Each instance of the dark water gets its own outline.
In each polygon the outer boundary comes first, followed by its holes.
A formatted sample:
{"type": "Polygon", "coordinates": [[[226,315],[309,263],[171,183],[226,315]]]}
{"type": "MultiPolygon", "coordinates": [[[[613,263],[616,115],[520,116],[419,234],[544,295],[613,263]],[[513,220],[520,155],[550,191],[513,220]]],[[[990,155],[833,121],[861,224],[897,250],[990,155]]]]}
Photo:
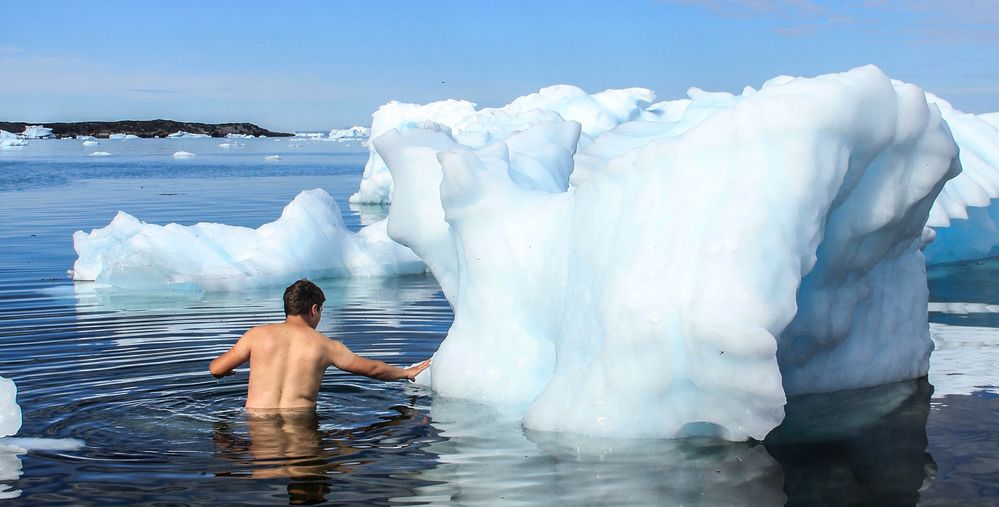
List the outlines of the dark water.
{"type": "MultiPolygon", "coordinates": [[[[314,415],[253,418],[242,409],[247,371],[219,381],[207,374],[207,364],[252,325],[281,319],[280,288],[223,294],[132,293],[72,283],[65,276],[73,261],[72,231],[104,226],[119,208],[154,223],[212,221],[252,227],[275,219],[299,190],[322,187],[338,198],[348,226],[355,228],[384,210],[351,210],[344,201],[356,188],[364,155],[321,144],[278,148],[261,139],[236,155],[211,151],[217,140],[160,141],[129,145],[104,142],[96,148],[117,154],[97,161],[80,156],[76,141],[52,141],[0,156],[0,375],[17,381],[24,422],[18,437],[82,440],[83,448],[60,450],[18,449],[0,438],[0,502],[17,504],[128,505],[337,503],[599,505],[685,504],[704,505],[985,505],[999,503],[999,375],[996,370],[999,347],[999,263],[944,267],[930,272],[931,318],[938,350],[934,353],[930,379],[790,400],[785,423],[761,443],[728,443],[709,440],[598,440],[530,432],[485,406],[440,398],[409,384],[380,382],[329,371],[314,415]],[[168,154],[182,149],[200,154],[195,160],[173,161],[168,154]],[[262,164],[262,154],[281,153],[281,164],[262,164]]],[[[431,355],[444,337],[452,319],[451,310],[431,276],[319,281],[328,297],[320,330],[366,356],[405,366],[431,355]]]]}

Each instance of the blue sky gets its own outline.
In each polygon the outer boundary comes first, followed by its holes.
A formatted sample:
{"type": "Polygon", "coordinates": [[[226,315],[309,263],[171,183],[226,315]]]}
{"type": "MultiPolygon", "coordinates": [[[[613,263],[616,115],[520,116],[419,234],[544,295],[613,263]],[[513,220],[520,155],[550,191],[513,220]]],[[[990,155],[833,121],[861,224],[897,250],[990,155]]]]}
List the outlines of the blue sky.
{"type": "Polygon", "coordinates": [[[163,118],[206,122],[249,121],[274,130],[323,129],[370,123],[370,113],[387,100],[422,102],[459,97],[486,106],[497,106],[550,84],[571,83],[593,92],[609,88],[639,86],[654,89],[661,100],[683,97],[688,87],[735,92],[781,74],[810,76],[873,63],[891,76],[926,88],[968,112],[999,112],[999,2],[967,0],[879,0],[826,2],[795,0],[452,1],[299,1],[292,3],[240,1],[193,2],[70,1],[20,2],[5,4],[0,22],[0,119],[11,121],[65,121],[163,118]]]}

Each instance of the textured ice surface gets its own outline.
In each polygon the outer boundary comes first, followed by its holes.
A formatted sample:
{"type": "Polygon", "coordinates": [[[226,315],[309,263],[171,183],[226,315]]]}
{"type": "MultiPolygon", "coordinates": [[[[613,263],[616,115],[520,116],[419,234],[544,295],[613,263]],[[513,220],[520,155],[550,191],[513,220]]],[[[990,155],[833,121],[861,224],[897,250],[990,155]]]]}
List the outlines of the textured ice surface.
{"type": "MultiPolygon", "coordinates": [[[[572,85],[555,85],[516,99],[506,106],[476,110],[475,104],[467,101],[448,100],[422,105],[392,102],[382,106],[373,115],[371,137],[374,138],[390,130],[420,127],[446,132],[463,145],[478,148],[540,123],[563,119],[578,122],[581,126],[583,135],[578,142],[584,145],[597,136],[625,121],[656,118],[662,114],[660,109],[650,106],[656,95],[652,91],[641,88],[609,90],[591,95],[572,85]]],[[[369,146],[370,155],[358,191],[350,200],[355,203],[389,203],[392,198],[392,177],[380,155],[373,147],[369,146]]]]}
{"type": "Polygon", "coordinates": [[[120,140],[139,139],[138,135],[119,133],[114,134],[110,134],[108,139],[120,140]]]}
{"type": "Polygon", "coordinates": [[[718,435],[729,439],[762,438],[782,420],[785,395],[868,386],[926,375],[931,347],[927,322],[927,294],[921,245],[923,224],[942,185],[958,173],[957,147],[939,112],[916,86],[893,82],[872,66],[811,79],[780,77],[738,96],[690,90],[690,101],[660,104],[658,121],[624,122],[583,147],[576,158],[586,170],[578,177],[572,172],[582,124],[555,118],[483,146],[464,146],[444,129],[405,129],[375,138],[373,144],[395,179],[388,235],[413,248],[437,276],[456,314],[453,326],[435,356],[430,383],[438,394],[500,405],[523,416],[527,428],[619,437],[718,435]]]}
{"type": "Polygon", "coordinates": [[[194,155],[196,154],[190,152],[184,151],[178,151],[174,153],[173,153],[172,157],[175,158],[188,158],[196,156],[194,155]]]}
{"type": "Polygon", "coordinates": [[[955,110],[947,101],[928,93],[928,100],[939,107],[960,149],[960,159],[963,170],[961,174],[947,183],[932,208],[927,225],[935,230],[935,239],[925,250],[927,264],[933,264],[976,259],[999,255],[999,195],[999,129],[996,124],[996,113],[989,115],[976,115],[955,110]]]}
{"type": "Polygon", "coordinates": [[[15,434],[20,428],[21,424],[21,412],[20,408],[16,402],[16,395],[17,391],[16,386],[12,380],[0,377],[0,437],[2,437],[15,434]]]}
{"type": "Polygon", "coordinates": [[[74,265],[73,276],[74,280],[90,280],[121,287],[156,288],[167,286],[208,290],[229,290],[268,285],[281,285],[300,277],[319,278],[334,276],[379,276],[423,272],[426,268],[413,253],[387,237],[384,222],[369,226],[354,234],[344,226],[339,209],[331,196],[320,188],[302,192],[284,209],[280,218],[255,229],[210,223],[200,223],[192,226],[147,224],[121,211],[108,226],[88,232],[75,232],[73,239],[78,258],[74,265]]]}

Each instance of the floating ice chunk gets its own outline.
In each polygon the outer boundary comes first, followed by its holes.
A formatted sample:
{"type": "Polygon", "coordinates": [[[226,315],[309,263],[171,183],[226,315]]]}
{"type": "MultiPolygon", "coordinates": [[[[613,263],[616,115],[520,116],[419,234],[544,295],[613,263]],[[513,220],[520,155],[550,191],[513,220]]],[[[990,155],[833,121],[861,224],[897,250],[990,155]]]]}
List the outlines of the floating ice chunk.
{"type": "Polygon", "coordinates": [[[235,142],[227,142],[225,143],[220,143],[218,146],[226,149],[247,146],[243,143],[235,142]]]}
{"type": "Polygon", "coordinates": [[[87,140],[91,140],[96,139],[94,136],[86,135],[78,135],[74,137],[76,138],[74,139],[83,141],[87,140]]]}
{"type": "MultiPolygon", "coordinates": [[[[588,144],[587,176],[568,184],[584,129],[577,122],[545,122],[484,146],[464,146],[455,133],[406,130],[374,138],[373,147],[391,171],[395,183],[388,234],[418,253],[439,280],[455,312],[454,324],[435,356],[430,384],[439,394],[499,405],[523,416],[527,428],[619,437],[671,437],[710,433],[732,440],[763,437],[782,420],[785,395],[868,386],[926,375],[931,347],[927,323],[927,295],[921,246],[923,225],[937,193],[959,170],[956,145],[939,112],[916,87],[892,81],[871,65],[840,74],[772,80],[739,96],[691,91],[689,102],[659,105],[655,119],[638,114],[588,144]]],[[[605,127],[622,116],[596,115],[605,127]]]]}
{"type": "Polygon", "coordinates": [[[114,140],[124,140],[139,139],[139,136],[131,134],[118,133],[114,134],[110,134],[108,138],[114,140]]]}
{"type": "Polygon", "coordinates": [[[87,141],[83,141],[82,146],[95,146],[101,144],[97,141],[93,140],[85,140],[87,141]]]}
{"type": "Polygon", "coordinates": [[[280,161],[281,159],[282,158],[278,155],[272,155],[268,156],[265,156],[264,159],[268,161],[280,161]]]}
{"type": "Polygon", "coordinates": [[[225,137],[231,139],[243,139],[254,138],[254,136],[252,135],[246,134],[230,133],[225,136],[225,137]]]}
{"type": "Polygon", "coordinates": [[[208,223],[200,223],[190,227],[173,224],[163,226],[144,223],[121,211],[108,226],[88,232],[78,231],[72,236],[78,257],[73,268],[73,280],[90,280],[121,287],[157,289],[167,287],[215,291],[287,284],[289,280],[302,277],[319,278],[342,276],[381,276],[424,272],[426,268],[411,251],[387,238],[384,222],[368,226],[355,235],[345,227],[335,200],[321,188],[302,192],[283,210],[280,218],[255,229],[208,223]]]}
{"type": "Polygon", "coordinates": [[[17,389],[15,384],[12,380],[0,377],[0,437],[16,434],[21,425],[21,412],[20,408],[16,402],[17,389]]]}
{"type": "Polygon", "coordinates": [[[371,128],[360,126],[354,126],[347,129],[334,129],[329,132],[328,137],[332,140],[344,142],[365,140],[369,138],[371,134],[371,128]]]}
{"type": "Polygon", "coordinates": [[[89,156],[96,157],[104,157],[112,155],[108,152],[102,151],[96,151],[91,153],[90,152],[89,156]]]}
{"type": "Polygon", "coordinates": [[[53,137],[52,129],[38,125],[33,126],[27,126],[21,136],[26,139],[45,139],[53,137]]]}
{"type": "Polygon", "coordinates": [[[16,147],[27,146],[28,142],[20,138],[16,135],[6,131],[0,130],[0,147],[16,147]]]}
{"type": "Polygon", "coordinates": [[[212,137],[207,134],[195,133],[191,133],[184,131],[179,131],[167,135],[167,138],[207,138],[212,137]]]}
{"type": "Polygon", "coordinates": [[[172,157],[175,158],[188,158],[196,156],[194,155],[196,154],[190,152],[184,151],[178,151],[174,153],[173,153],[172,157]]]}

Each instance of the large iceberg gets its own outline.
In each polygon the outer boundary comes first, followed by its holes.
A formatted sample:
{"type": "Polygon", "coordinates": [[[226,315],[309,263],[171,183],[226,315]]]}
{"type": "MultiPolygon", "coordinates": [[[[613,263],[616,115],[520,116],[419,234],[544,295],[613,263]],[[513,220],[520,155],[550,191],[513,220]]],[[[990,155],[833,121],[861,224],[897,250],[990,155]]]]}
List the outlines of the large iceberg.
{"type": "Polygon", "coordinates": [[[668,437],[709,434],[733,440],[761,439],[782,420],[786,395],[869,386],[926,375],[930,350],[922,231],[931,207],[945,182],[960,172],[957,146],[939,111],[916,86],[892,82],[874,66],[810,79],[778,78],[739,95],[693,92],[688,103],[662,106],[664,120],[622,122],[577,151],[582,124],[554,118],[482,147],[466,146],[441,129],[407,129],[384,134],[372,143],[391,172],[395,186],[388,221],[388,235],[413,249],[437,276],[456,314],[453,326],[435,356],[428,382],[441,395],[498,404],[523,415],[526,428],[616,437],[668,437]]]}
{"type": "MultiPolygon", "coordinates": [[[[502,107],[477,110],[475,104],[467,101],[447,100],[421,105],[402,103],[394,101],[380,107],[372,116],[371,139],[391,130],[418,127],[427,127],[447,132],[461,144],[471,147],[482,147],[536,124],[564,119],[579,122],[583,131],[579,141],[582,145],[624,121],[655,118],[663,113],[660,109],[650,106],[656,97],[653,91],[642,88],[609,90],[591,95],[572,85],[557,85],[541,89],[536,93],[521,97],[502,107]]],[[[392,178],[379,152],[369,145],[369,156],[358,192],[349,198],[352,203],[390,203],[392,196],[392,178]]]]}
{"type": "Polygon", "coordinates": [[[72,239],[78,256],[73,268],[73,279],[137,289],[167,287],[196,290],[234,290],[267,285],[281,285],[299,277],[321,278],[335,276],[381,276],[424,272],[426,267],[410,250],[387,238],[385,221],[368,226],[356,233],[350,232],[343,223],[337,203],[326,191],[317,189],[301,192],[283,211],[280,218],[255,229],[203,222],[192,226],[147,224],[124,212],[119,212],[108,226],[87,233],[78,230],[72,239]]]}

